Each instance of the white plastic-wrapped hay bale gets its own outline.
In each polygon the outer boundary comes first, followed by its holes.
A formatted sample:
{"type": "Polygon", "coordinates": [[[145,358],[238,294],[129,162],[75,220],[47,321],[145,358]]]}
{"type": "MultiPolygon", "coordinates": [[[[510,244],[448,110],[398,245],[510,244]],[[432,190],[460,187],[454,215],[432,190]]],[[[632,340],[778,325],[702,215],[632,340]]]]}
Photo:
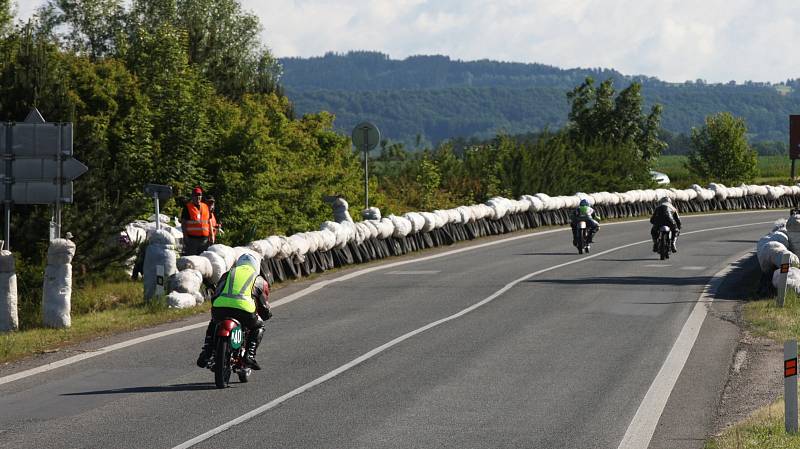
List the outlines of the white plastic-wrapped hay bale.
{"type": "Polygon", "coordinates": [[[0,332],[12,331],[18,329],[18,314],[17,279],[15,271],[15,263],[13,255],[10,251],[2,250],[0,253],[0,332]]]}
{"type": "MultiPolygon", "coordinates": [[[[786,285],[787,291],[792,290],[796,293],[800,294],[800,269],[794,267],[790,267],[787,276],[787,283],[786,285]]],[[[779,284],[780,278],[780,270],[776,269],[773,273],[772,278],[772,283],[775,288],[778,289],[780,288],[779,284]]]]}
{"type": "Polygon", "coordinates": [[[193,255],[191,256],[184,256],[177,259],[176,264],[176,268],[180,271],[190,269],[194,270],[200,273],[203,279],[211,279],[213,273],[213,269],[210,260],[202,255],[193,255]]]}
{"type": "MultiPolygon", "coordinates": [[[[176,262],[175,242],[171,234],[164,230],[158,230],[150,236],[148,245],[145,252],[143,275],[144,299],[149,300],[155,297],[157,288],[166,286],[163,284],[159,284],[159,281],[165,283],[168,278],[177,271],[176,262]]],[[[164,290],[164,294],[168,293],[164,290]]]]}
{"type": "Polygon", "coordinates": [[[185,269],[173,274],[170,278],[170,291],[176,291],[182,293],[190,293],[199,292],[203,281],[203,276],[199,271],[192,269],[185,269]]]}
{"type": "Polygon", "coordinates": [[[75,245],[72,241],[65,239],[55,239],[50,242],[47,255],[47,264],[44,275],[42,309],[43,324],[48,327],[59,328],[66,328],[71,326],[71,306],[72,272],[71,261],[75,253],[75,245]]]}
{"type": "Polygon", "coordinates": [[[486,204],[492,211],[492,219],[500,219],[507,215],[509,210],[509,205],[506,199],[501,197],[493,197],[486,202],[486,204]]]}
{"type": "Polygon", "coordinates": [[[797,253],[800,252],[800,215],[791,215],[786,221],[784,226],[785,230],[790,242],[790,248],[792,251],[797,253]]]}
{"type": "Polygon", "coordinates": [[[362,217],[366,220],[380,220],[382,217],[381,210],[376,207],[370,207],[362,211],[362,217]]]}
{"type": "Polygon", "coordinates": [[[323,244],[319,249],[322,251],[329,251],[335,247],[336,240],[336,236],[331,230],[324,229],[318,232],[322,238],[323,244]]]}
{"type": "Polygon", "coordinates": [[[412,222],[406,218],[393,215],[389,215],[387,218],[391,220],[394,226],[393,237],[397,238],[401,238],[405,237],[411,233],[412,229],[412,222]]]}
{"type": "Polygon", "coordinates": [[[715,196],[718,200],[723,201],[727,199],[728,195],[727,189],[724,185],[716,183],[710,183],[708,188],[715,193],[715,196]]]}
{"type": "Polygon", "coordinates": [[[455,209],[459,212],[460,217],[457,223],[466,224],[473,220],[472,212],[469,207],[464,206],[460,206],[455,209]]]}
{"type": "Polygon", "coordinates": [[[334,234],[335,238],[335,247],[341,247],[346,244],[346,234],[342,227],[342,225],[335,222],[327,221],[322,224],[320,229],[323,231],[327,230],[334,234]]]}
{"type": "Polygon", "coordinates": [[[437,228],[440,228],[444,226],[450,222],[450,214],[445,210],[434,210],[434,212],[433,212],[437,217],[437,228]]]}
{"type": "Polygon", "coordinates": [[[380,234],[379,223],[380,225],[380,220],[365,220],[365,222],[364,222],[368,227],[370,231],[370,237],[368,238],[377,238],[380,234]]]}
{"type": "Polygon", "coordinates": [[[385,239],[391,237],[394,232],[394,226],[391,220],[384,217],[379,221],[377,225],[379,232],[378,239],[385,239]]]}
{"type": "Polygon", "coordinates": [[[421,231],[425,223],[425,218],[416,212],[410,212],[403,215],[403,217],[407,219],[410,223],[412,228],[411,230],[411,234],[415,234],[421,231]]]}
{"type": "Polygon", "coordinates": [[[791,195],[800,195],[800,185],[794,185],[789,187],[791,187],[791,195]]]}
{"type": "Polygon", "coordinates": [[[418,213],[424,218],[424,224],[422,227],[422,232],[430,232],[436,228],[437,219],[435,214],[428,212],[422,212],[418,213]]]}
{"type": "Polygon", "coordinates": [[[215,244],[210,246],[207,250],[215,253],[222,257],[226,264],[226,271],[231,268],[234,264],[236,260],[236,254],[232,247],[226,245],[220,244],[215,244]]]}
{"type": "Polygon", "coordinates": [[[176,308],[181,309],[194,307],[203,303],[205,298],[198,292],[188,293],[174,291],[167,294],[167,306],[170,308],[176,308]]]}
{"type": "Polygon", "coordinates": [[[796,265],[800,264],[800,260],[797,255],[792,253],[781,243],[774,241],[769,241],[757,250],[757,256],[762,272],[768,273],[780,266],[782,257],[785,253],[790,255],[790,262],[792,265],[796,265]]]}
{"type": "Polygon", "coordinates": [[[248,246],[256,252],[261,255],[262,258],[271,258],[275,256],[276,250],[268,239],[263,239],[250,242],[248,246]]]}
{"type": "Polygon", "coordinates": [[[339,197],[334,200],[332,204],[334,219],[336,222],[341,223],[346,221],[349,222],[353,222],[348,210],[349,206],[348,202],[343,198],[339,197]]]}
{"type": "Polygon", "coordinates": [[[211,268],[211,273],[209,279],[212,283],[216,284],[220,279],[223,274],[228,271],[228,269],[225,260],[218,254],[214,252],[209,251],[205,251],[198,257],[202,257],[208,260],[211,268]]]}
{"type": "Polygon", "coordinates": [[[346,242],[350,242],[355,240],[356,232],[355,226],[353,222],[343,222],[342,225],[343,232],[345,233],[345,238],[346,242]]]}
{"type": "Polygon", "coordinates": [[[784,191],[782,188],[770,186],[767,186],[767,199],[768,199],[772,201],[777,200],[782,196],[784,195],[784,191]]]}
{"type": "Polygon", "coordinates": [[[317,231],[313,232],[306,232],[295,234],[303,238],[308,246],[307,251],[309,253],[313,253],[317,251],[319,246],[319,242],[316,235],[319,232],[317,231]]]}
{"type": "Polygon", "coordinates": [[[288,239],[291,244],[293,248],[293,256],[302,262],[309,251],[309,245],[306,239],[303,235],[297,234],[290,235],[288,239]]]}

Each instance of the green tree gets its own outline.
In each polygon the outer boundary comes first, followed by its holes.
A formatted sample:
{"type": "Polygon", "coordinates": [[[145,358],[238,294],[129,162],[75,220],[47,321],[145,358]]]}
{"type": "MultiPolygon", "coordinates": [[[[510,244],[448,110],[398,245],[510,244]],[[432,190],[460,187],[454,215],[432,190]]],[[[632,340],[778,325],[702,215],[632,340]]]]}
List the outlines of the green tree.
{"type": "Polygon", "coordinates": [[[123,37],[124,18],[125,11],[122,0],[49,0],[38,11],[42,31],[54,34],[66,47],[80,54],[84,54],[95,60],[115,54],[119,39],[123,37]]]}
{"type": "Polygon", "coordinates": [[[751,182],[757,174],[757,153],[751,149],[746,137],[747,131],[744,119],[735,117],[730,112],[724,112],[706,117],[705,124],[702,128],[694,128],[691,135],[692,147],[689,153],[686,166],[692,174],[705,181],[715,181],[727,184],[736,184],[744,182],[751,182]]]}
{"type": "Polygon", "coordinates": [[[178,0],[177,7],[178,26],[186,30],[188,34],[188,54],[190,63],[197,66],[199,70],[216,88],[218,92],[232,98],[239,98],[246,93],[269,93],[276,90],[281,71],[278,63],[269,50],[260,42],[259,35],[261,28],[258,18],[253,14],[242,10],[239,0],[178,0]]]}

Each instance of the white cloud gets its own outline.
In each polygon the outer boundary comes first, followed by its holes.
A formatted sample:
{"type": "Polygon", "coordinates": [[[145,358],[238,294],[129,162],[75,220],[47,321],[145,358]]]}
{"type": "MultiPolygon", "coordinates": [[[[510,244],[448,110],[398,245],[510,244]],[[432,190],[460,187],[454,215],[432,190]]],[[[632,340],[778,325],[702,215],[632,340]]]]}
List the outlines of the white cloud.
{"type": "MultiPolygon", "coordinates": [[[[376,50],[400,59],[410,55],[437,53],[464,60],[485,59],[542,63],[565,67],[609,67],[630,74],[645,74],[672,81],[702,78],[712,82],[735,80],[777,81],[800,76],[800,59],[794,56],[796,42],[800,42],[800,3],[796,0],[702,0],[368,0],[242,0],[243,7],[258,14],[264,26],[263,41],[279,56],[317,56],[329,51],[376,50]]],[[[19,0],[21,16],[29,16],[40,0],[19,0]]]]}

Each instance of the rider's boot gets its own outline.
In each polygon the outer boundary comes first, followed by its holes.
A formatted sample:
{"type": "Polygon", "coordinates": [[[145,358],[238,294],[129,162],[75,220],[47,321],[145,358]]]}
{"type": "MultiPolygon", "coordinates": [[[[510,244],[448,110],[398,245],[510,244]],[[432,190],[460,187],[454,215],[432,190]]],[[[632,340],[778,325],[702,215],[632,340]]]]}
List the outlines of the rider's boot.
{"type": "Polygon", "coordinates": [[[670,249],[672,253],[677,253],[677,250],[675,241],[673,240],[670,245],[670,249]]]}
{"type": "Polygon", "coordinates": [[[245,362],[245,365],[255,370],[262,370],[255,358],[257,349],[263,337],[264,330],[263,326],[255,330],[251,333],[251,337],[248,339],[244,362],[245,362]]]}
{"type": "Polygon", "coordinates": [[[201,368],[206,368],[211,357],[212,350],[211,346],[212,346],[211,338],[208,336],[206,336],[202,350],[196,362],[197,366],[201,368]]]}
{"type": "Polygon", "coordinates": [[[652,251],[654,252],[658,252],[658,245],[656,240],[655,242],[654,240],[653,245],[652,251]]]}

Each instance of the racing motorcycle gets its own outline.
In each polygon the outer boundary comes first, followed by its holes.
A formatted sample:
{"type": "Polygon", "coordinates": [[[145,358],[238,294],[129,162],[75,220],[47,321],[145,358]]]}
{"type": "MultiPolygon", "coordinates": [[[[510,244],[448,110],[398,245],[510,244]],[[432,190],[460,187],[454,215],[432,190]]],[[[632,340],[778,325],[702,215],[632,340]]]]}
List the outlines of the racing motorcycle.
{"type": "Polygon", "coordinates": [[[671,231],[670,227],[666,225],[661,225],[659,231],[656,247],[660,256],[660,260],[664,260],[669,258],[671,250],[671,231]]]}
{"type": "Polygon", "coordinates": [[[214,335],[213,346],[213,354],[207,368],[214,372],[215,383],[217,388],[224,388],[228,386],[232,373],[236,373],[240,382],[247,383],[253,370],[244,364],[246,342],[248,331],[236,320],[232,318],[225,318],[217,323],[214,335]]]}
{"type": "Polygon", "coordinates": [[[582,220],[577,224],[577,235],[575,241],[575,245],[578,250],[578,254],[589,253],[590,249],[589,238],[589,230],[586,222],[582,220]]]}

